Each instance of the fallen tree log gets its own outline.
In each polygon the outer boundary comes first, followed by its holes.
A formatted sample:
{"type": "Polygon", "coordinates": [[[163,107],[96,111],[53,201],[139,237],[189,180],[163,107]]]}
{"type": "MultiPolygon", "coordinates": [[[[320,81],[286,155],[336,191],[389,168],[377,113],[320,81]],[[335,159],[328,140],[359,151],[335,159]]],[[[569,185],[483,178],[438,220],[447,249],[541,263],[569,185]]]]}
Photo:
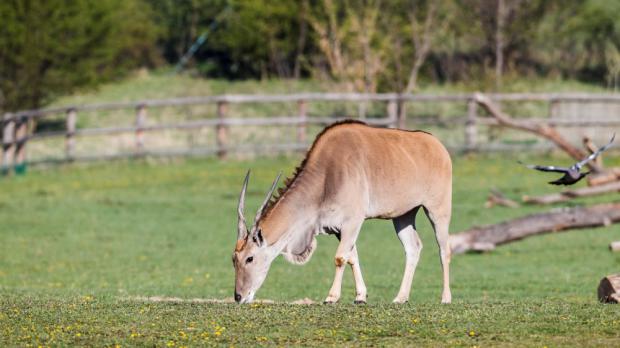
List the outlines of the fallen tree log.
{"type": "Polygon", "coordinates": [[[531,204],[549,204],[567,201],[579,197],[585,197],[599,195],[607,193],[620,192],[620,180],[596,186],[592,186],[571,190],[567,190],[557,193],[534,197],[526,196],[521,197],[524,203],[531,204]]]}
{"type": "Polygon", "coordinates": [[[607,226],[611,224],[620,222],[620,203],[607,203],[586,207],[579,207],[556,210],[544,213],[533,214],[496,224],[473,228],[451,236],[450,241],[452,252],[456,254],[472,251],[478,252],[491,250],[500,245],[519,240],[530,236],[566,230],[602,226],[607,226]]]}
{"type": "Polygon", "coordinates": [[[615,275],[610,275],[604,278],[600,281],[597,293],[599,301],[603,303],[616,303],[620,302],[620,274],[613,274],[615,275]]]}

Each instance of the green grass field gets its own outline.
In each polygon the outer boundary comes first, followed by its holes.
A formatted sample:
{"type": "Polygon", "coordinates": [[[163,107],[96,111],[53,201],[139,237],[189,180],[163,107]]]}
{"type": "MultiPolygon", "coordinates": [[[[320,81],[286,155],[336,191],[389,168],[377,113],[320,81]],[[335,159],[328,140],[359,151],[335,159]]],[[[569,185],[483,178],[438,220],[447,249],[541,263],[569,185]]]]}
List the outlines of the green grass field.
{"type": "MultiPolygon", "coordinates": [[[[347,270],[341,303],[334,305],[292,305],[285,302],[307,297],[321,303],[331,285],[336,238],[320,236],[318,249],[307,266],[293,266],[278,257],[257,298],[275,300],[277,304],[236,304],[148,302],[136,298],[148,296],[212,299],[231,298],[235,279],[230,259],[236,236],[235,227],[237,196],[246,169],[254,169],[248,193],[248,215],[256,209],[275,174],[280,168],[289,174],[299,158],[274,158],[249,161],[186,160],[122,162],[64,166],[35,170],[22,177],[2,178],[0,184],[0,346],[199,346],[203,345],[248,346],[262,345],[347,346],[620,346],[620,307],[596,302],[596,288],[601,277],[620,270],[620,255],[607,251],[609,241],[620,239],[619,226],[541,236],[508,245],[487,254],[456,255],[452,263],[452,305],[440,305],[441,280],[438,254],[432,232],[422,213],[418,216],[419,230],[425,246],[413,283],[411,302],[405,305],[392,305],[404,268],[404,254],[389,221],[367,221],[357,243],[369,294],[369,305],[353,306],[354,293],[351,272],[347,270]]],[[[513,199],[528,193],[553,192],[556,188],[545,184],[549,176],[531,172],[515,164],[518,155],[455,157],[453,233],[475,225],[492,223],[548,208],[482,208],[490,187],[497,187],[513,199]]],[[[570,203],[576,204],[617,199],[614,195],[570,203]]],[[[527,160],[565,162],[569,160],[541,157],[527,160]]]]}

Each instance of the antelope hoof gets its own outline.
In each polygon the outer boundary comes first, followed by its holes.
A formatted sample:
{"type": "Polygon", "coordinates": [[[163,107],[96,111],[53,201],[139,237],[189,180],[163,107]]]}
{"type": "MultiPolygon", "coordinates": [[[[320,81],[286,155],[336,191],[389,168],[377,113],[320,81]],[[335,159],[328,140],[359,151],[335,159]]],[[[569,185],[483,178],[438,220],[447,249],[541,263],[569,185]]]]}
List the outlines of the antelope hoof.
{"type": "Polygon", "coordinates": [[[338,301],[340,299],[332,296],[328,296],[324,301],[323,303],[326,304],[336,304],[338,301]]]}
{"type": "Polygon", "coordinates": [[[354,304],[366,304],[367,302],[367,295],[364,293],[359,293],[355,295],[357,296],[356,297],[354,301],[354,304]]]}
{"type": "Polygon", "coordinates": [[[404,298],[400,298],[399,297],[395,298],[392,302],[395,304],[404,304],[408,302],[408,299],[404,298]]]}
{"type": "Polygon", "coordinates": [[[448,293],[447,295],[442,295],[442,298],[441,303],[444,304],[450,304],[451,302],[451,294],[448,293]]]}

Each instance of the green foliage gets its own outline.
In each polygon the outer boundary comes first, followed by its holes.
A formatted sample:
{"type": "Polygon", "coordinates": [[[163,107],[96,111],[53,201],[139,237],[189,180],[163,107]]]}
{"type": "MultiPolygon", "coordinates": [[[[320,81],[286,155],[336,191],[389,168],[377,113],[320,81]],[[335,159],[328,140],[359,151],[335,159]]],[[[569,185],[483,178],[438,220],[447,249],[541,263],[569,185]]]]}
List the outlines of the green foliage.
{"type": "Polygon", "coordinates": [[[230,77],[237,78],[266,77],[272,74],[282,77],[292,77],[294,73],[298,44],[299,28],[298,13],[302,5],[297,1],[290,0],[284,1],[198,0],[184,1],[162,0],[148,0],[155,13],[155,20],[163,31],[159,44],[163,48],[164,57],[171,63],[176,64],[200,35],[207,32],[207,40],[194,56],[194,65],[201,74],[213,77],[230,77]]]}
{"type": "Polygon", "coordinates": [[[162,52],[163,57],[170,63],[177,63],[182,56],[189,48],[196,39],[209,25],[219,12],[223,10],[226,4],[226,0],[144,0],[149,4],[152,9],[153,14],[152,19],[161,30],[161,34],[158,38],[158,45],[162,52]]]}
{"type": "MultiPolygon", "coordinates": [[[[550,234],[508,244],[486,254],[454,255],[451,265],[453,305],[440,305],[441,277],[437,247],[430,226],[421,213],[417,222],[424,247],[414,279],[410,304],[398,306],[389,303],[398,290],[404,267],[404,253],[389,221],[369,221],[364,224],[357,244],[369,295],[369,306],[353,306],[354,292],[351,270],[346,270],[342,301],[337,306],[247,305],[188,303],[151,303],[135,299],[140,296],[165,296],[182,298],[223,299],[233,296],[234,274],[230,259],[236,236],[236,205],[242,179],[248,167],[253,169],[246,205],[249,213],[260,205],[275,173],[281,168],[290,175],[298,159],[282,158],[246,162],[207,160],[175,161],[169,163],[145,162],[120,162],[91,165],[74,165],[31,171],[28,176],[0,180],[0,306],[0,346],[46,345],[53,346],[148,346],[216,344],[230,346],[276,345],[469,346],[563,346],[616,345],[619,321],[617,307],[597,304],[595,288],[602,276],[618,271],[620,257],[606,250],[609,242],[617,238],[618,226],[550,234]]],[[[516,165],[514,156],[455,156],[452,233],[477,225],[488,224],[540,211],[541,207],[527,206],[516,209],[482,208],[491,185],[515,199],[524,194],[550,192],[556,189],[546,184],[545,174],[533,173],[516,165]]],[[[278,257],[257,297],[282,302],[307,297],[319,303],[325,296],[332,281],[336,238],[321,235],[314,257],[304,266],[290,265],[278,257]]],[[[568,158],[521,158],[526,162],[568,164],[568,158]]],[[[609,196],[575,200],[578,205],[609,200],[609,196]]],[[[618,166],[618,158],[608,157],[605,164],[618,166]]]]}
{"type": "Polygon", "coordinates": [[[139,1],[107,0],[100,1],[32,0],[8,0],[0,2],[0,84],[1,101],[0,109],[11,110],[38,107],[58,95],[69,93],[79,87],[95,85],[103,81],[117,78],[130,69],[142,65],[153,65],[157,60],[153,46],[157,31],[150,20],[150,9],[139,1]]]}
{"type": "Polygon", "coordinates": [[[505,1],[504,16],[498,14],[498,0],[394,1],[377,0],[361,1],[309,0],[255,1],[233,0],[104,0],[100,1],[34,0],[6,0],[0,3],[0,109],[9,110],[37,107],[50,101],[56,96],[123,76],[129,70],[142,66],[152,67],[163,60],[175,65],[202,34],[209,34],[187,65],[195,75],[228,79],[312,78],[337,82],[344,90],[374,92],[413,91],[425,84],[470,81],[486,87],[495,76],[499,52],[503,53],[503,66],[499,71],[509,79],[516,76],[569,78],[617,87],[620,73],[620,2],[598,0],[553,2],[540,0],[505,1]],[[503,26],[499,29],[499,18],[503,18],[503,26]]]}
{"type": "MultiPolygon", "coordinates": [[[[299,31],[298,14],[302,5],[300,1],[293,0],[279,1],[262,0],[248,1],[237,0],[231,2],[232,14],[227,17],[222,29],[218,31],[213,44],[209,47],[216,51],[227,52],[233,64],[230,68],[230,72],[240,76],[268,76],[267,72],[273,72],[281,77],[292,77],[294,68],[299,31]]],[[[213,76],[217,74],[214,70],[206,72],[213,76]]]]}
{"type": "Polygon", "coordinates": [[[617,54],[620,44],[620,25],[618,21],[620,14],[620,3],[612,1],[587,0],[589,1],[568,1],[549,5],[548,10],[538,24],[538,31],[532,41],[536,52],[532,55],[536,60],[554,70],[563,73],[567,76],[600,83],[618,71],[617,54]]]}

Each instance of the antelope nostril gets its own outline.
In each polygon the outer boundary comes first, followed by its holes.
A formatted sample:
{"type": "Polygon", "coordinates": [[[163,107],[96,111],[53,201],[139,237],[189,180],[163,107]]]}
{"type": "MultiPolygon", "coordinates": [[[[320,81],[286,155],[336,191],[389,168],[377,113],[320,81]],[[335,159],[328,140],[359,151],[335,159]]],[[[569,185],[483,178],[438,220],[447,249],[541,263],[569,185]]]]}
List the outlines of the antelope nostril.
{"type": "Polygon", "coordinates": [[[234,297],[236,302],[239,303],[241,300],[241,295],[239,293],[235,292],[234,297]]]}

